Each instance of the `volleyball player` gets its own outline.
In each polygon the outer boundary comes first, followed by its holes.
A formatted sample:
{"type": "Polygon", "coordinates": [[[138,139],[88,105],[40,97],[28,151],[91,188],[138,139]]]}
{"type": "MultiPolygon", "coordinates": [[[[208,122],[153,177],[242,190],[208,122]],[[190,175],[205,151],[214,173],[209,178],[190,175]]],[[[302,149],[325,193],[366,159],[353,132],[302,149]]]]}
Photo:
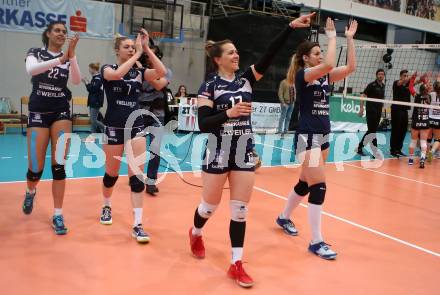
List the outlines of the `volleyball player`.
{"type": "MultiPolygon", "coordinates": [[[[409,154],[408,165],[414,165],[414,151],[417,145],[418,138],[420,140],[421,155],[419,165],[420,168],[424,168],[425,164],[427,148],[427,140],[430,130],[429,109],[421,107],[414,107],[412,116],[411,133],[411,141],[409,147],[409,154]]],[[[419,89],[419,94],[416,95],[414,102],[421,104],[430,104],[430,93],[432,89],[431,83],[430,82],[421,85],[419,89]]]]}
{"type": "Polygon", "coordinates": [[[65,189],[65,175],[64,163],[68,146],[67,141],[57,144],[60,138],[65,138],[63,134],[71,132],[72,125],[69,102],[71,98],[71,93],[67,86],[68,80],[75,84],[80,84],[81,76],[75,55],[75,51],[79,38],[77,34],[68,41],[68,48],[66,52],[61,51],[67,39],[67,28],[63,22],[53,22],[48,25],[42,35],[44,47],[29,49],[26,59],[26,72],[31,75],[32,91],[29,101],[29,115],[27,129],[28,157],[27,188],[23,205],[23,212],[31,215],[37,185],[42,175],[44,166],[47,147],[50,139],[51,143],[52,187],[52,193],[54,201],[54,212],[52,223],[56,235],[63,235],[67,233],[62,211],[65,189]]]}
{"type": "Polygon", "coordinates": [[[120,163],[119,157],[123,156],[124,148],[132,147],[133,155],[127,152],[129,183],[131,190],[131,200],[134,218],[132,236],[140,243],[150,242],[150,237],[143,229],[142,223],[144,179],[143,177],[144,161],[140,164],[136,163],[134,159],[144,157],[146,150],[146,143],[142,116],[137,117],[132,126],[126,126],[127,120],[132,112],[139,109],[138,99],[141,89],[143,80],[152,81],[165,76],[167,70],[148,46],[149,37],[147,32],[142,29],[135,42],[127,37],[120,37],[116,39],[114,48],[117,56],[117,63],[112,65],[106,64],[101,69],[101,74],[103,78],[103,84],[107,99],[107,109],[104,120],[105,126],[105,133],[107,141],[103,148],[106,155],[105,173],[102,187],[104,204],[100,220],[101,224],[112,224],[111,199],[113,188],[118,178],[120,163]],[[152,69],[135,68],[135,64],[144,51],[152,63],[152,69]],[[130,133],[130,137],[126,139],[124,133],[130,133]],[[135,174],[136,167],[139,174],[135,174]]]}
{"type": "Polygon", "coordinates": [[[212,216],[221,200],[223,187],[227,179],[229,179],[231,217],[229,231],[232,249],[232,257],[228,275],[242,287],[251,287],[254,283],[252,278],[244,271],[242,264],[242,257],[248,207],[254,183],[255,159],[253,155],[253,138],[250,118],[252,90],[254,83],[260,79],[267,69],[277,52],[283,45],[294,28],[309,26],[313,13],[297,18],[292,22],[276,37],[271,42],[265,54],[256,64],[249,67],[242,73],[238,73],[239,67],[239,55],[233,43],[229,40],[214,42],[210,41],[207,45],[207,53],[216,70],[214,74],[208,75],[208,79],[201,85],[198,95],[198,119],[200,130],[206,133],[211,133],[205,151],[205,158],[202,170],[203,189],[201,202],[196,209],[194,215],[194,225],[189,229],[190,245],[193,255],[198,258],[205,258],[205,250],[202,238],[202,229],[208,218],[212,216]]]}
{"type": "MultiPolygon", "coordinates": [[[[438,149],[440,145],[440,109],[429,109],[429,114],[430,126],[432,130],[433,140],[434,141],[430,150],[429,154],[432,158],[433,153],[434,155],[438,149]]],[[[434,82],[433,87],[434,92],[431,92],[431,105],[435,106],[440,107],[440,80],[438,80],[434,82]]]]}
{"type": "Polygon", "coordinates": [[[321,221],[322,207],[327,189],[326,185],[324,164],[328,156],[329,146],[328,138],[330,131],[329,106],[329,83],[342,80],[355,70],[356,64],[355,51],[353,37],[357,29],[357,23],[354,19],[344,33],[347,40],[347,65],[335,68],[336,56],[336,33],[333,21],[328,17],[326,25],[326,33],[328,37],[328,45],[326,57],[323,58],[319,44],[306,41],[299,45],[297,49],[295,63],[293,64],[295,75],[295,86],[300,103],[300,116],[299,123],[296,133],[295,144],[296,154],[302,164],[298,182],[288,196],[287,202],[283,211],[278,217],[276,222],[288,234],[293,236],[299,234],[294,224],[290,219],[291,213],[299,204],[305,195],[309,195],[308,200],[309,221],[312,233],[312,239],[308,247],[309,251],[325,259],[335,259],[337,255],[323,239],[321,232],[321,221]]]}

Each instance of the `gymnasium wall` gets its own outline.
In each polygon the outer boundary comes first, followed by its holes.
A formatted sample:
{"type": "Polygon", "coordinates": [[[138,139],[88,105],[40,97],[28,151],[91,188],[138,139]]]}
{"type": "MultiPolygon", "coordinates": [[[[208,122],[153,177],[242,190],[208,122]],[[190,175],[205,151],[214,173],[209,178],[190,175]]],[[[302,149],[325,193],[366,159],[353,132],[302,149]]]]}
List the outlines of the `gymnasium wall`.
{"type": "MultiPolygon", "coordinates": [[[[20,111],[20,97],[29,95],[31,91],[30,77],[25,70],[25,63],[24,59],[27,51],[30,47],[42,47],[41,34],[0,31],[0,51],[2,54],[0,61],[0,97],[10,97],[13,110],[20,111]]],[[[203,80],[204,76],[205,57],[204,50],[204,38],[191,33],[186,33],[186,39],[181,43],[164,43],[160,45],[164,52],[163,63],[173,71],[173,77],[170,86],[173,92],[177,91],[178,85],[182,84],[186,85],[190,93],[196,92],[203,80]]],[[[77,48],[77,56],[81,72],[83,76],[90,77],[88,70],[88,66],[89,62],[112,63],[116,61],[113,49],[113,40],[84,39],[84,38],[79,41],[77,48]]],[[[69,86],[74,96],[87,96],[87,92],[82,82],[79,86],[71,85],[69,86]]],[[[120,21],[120,5],[114,3],[116,16],[115,23],[115,27],[120,21]]],[[[184,23],[195,22],[194,15],[185,15],[184,19],[184,23]]],[[[83,113],[87,113],[86,107],[75,110],[83,113]]]]}

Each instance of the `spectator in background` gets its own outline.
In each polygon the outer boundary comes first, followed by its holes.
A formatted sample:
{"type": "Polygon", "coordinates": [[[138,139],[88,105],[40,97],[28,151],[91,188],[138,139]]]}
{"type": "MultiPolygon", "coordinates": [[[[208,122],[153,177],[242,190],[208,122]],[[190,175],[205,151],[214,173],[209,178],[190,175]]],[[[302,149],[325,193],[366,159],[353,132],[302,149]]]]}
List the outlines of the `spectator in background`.
{"type": "Polygon", "coordinates": [[[181,97],[188,97],[187,90],[185,85],[180,85],[178,89],[178,90],[174,96],[177,101],[177,103],[179,102],[181,97]]]}
{"type": "Polygon", "coordinates": [[[293,110],[294,104],[293,106],[295,94],[294,85],[288,82],[287,78],[281,81],[279,86],[278,95],[281,105],[281,113],[279,121],[278,132],[282,136],[288,131],[291,117],[293,110]]]}
{"type": "MultiPolygon", "coordinates": [[[[374,102],[366,101],[366,117],[368,129],[361,140],[358,147],[357,153],[362,156],[366,156],[363,152],[363,148],[367,142],[364,142],[366,137],[370,134],[374,134],[374,139],[373,137],[372,144],[373,158],[377,156],[377,142],[375,134],[376,134],[379,125],[382,112],[383,103],[374,102]]],[[[383,69],[378,69],[376,72],[376,80],[368,84],[362,94],[362,97],[374,98],[379,99],[384,99],[385,91],[385,73],[383,69]]],[[[364,101],[360,100],[360,110],[358,115],[362,117],[364,112],[364,101]]]]}
{"type": "MultiPolygon", "coordinates": [[[[91,124],[91,133],[102,133],[104,129],[104,126],[102,122],[98,120],[99,109],[103,106],[104,99],[104,95],[102,79],[100,72],[99,74],[100,64],[98,63],[89,63],[89,73],[93,76],[89,82],[86,78],[81,78],[86,87],[89,94],[88,95],[87,105],[89,108],[89,112],[91,124]]],[[[90,137],[89,136],[89,140],[94,141],[94,138],[90,137]]]]}

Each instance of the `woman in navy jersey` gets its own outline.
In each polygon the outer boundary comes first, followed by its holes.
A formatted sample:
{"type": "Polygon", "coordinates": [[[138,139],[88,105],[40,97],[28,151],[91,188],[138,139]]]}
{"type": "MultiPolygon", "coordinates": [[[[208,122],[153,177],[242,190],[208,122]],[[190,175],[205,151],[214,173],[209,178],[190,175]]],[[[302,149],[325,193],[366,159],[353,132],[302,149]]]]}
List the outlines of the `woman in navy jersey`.
{"type": "Polygon", "coordinates": [[[62,235],[67,233],[62,212],[65,188],[65,172],[64,165],[68,142],[63,134],[71,132],[72,125],[69,102],[71,98],[71,93],[67,86],[68,80],[74,84],[80,84],[81,76],[75,54],[75,49],[79,38],[77,34],[68,41],[68,48],[66,52],[61,51],[67,39],[67,28],[63,22],[53,22],[48,25],[42,35],[44,47],[29,49],[26,59],[26,72],[31,75],[32,91],[29,100],[29,113],[27,133],[28,149],[28,158],[27,187],[23,208],[24,214],[31,214],[33,207],[33,201],[36,194],[36,187],[42,175],[45,161],[46,151],[50,140],[51,144],[51,160],[53,180],[52,185],[52,191],[54,202],[54,215],[52,221],[55,234],[62,235]]]}
{"type": "Polygon", "coordinates": [[[208,42],[206,50],[216,71],[208,76],[207,80],[202,84],[198,93],[198,122],[201,132],[210,133],[205,152],[205,158],[202,167],[202,174],[203,184],[202,199],[194,214],[194,225],[189,229],[190,245],[193,255],[197,258],[205,258],[205,250],[202,238],[202,227],[213,214],[221,200],[223,187],[227,179],[229,180],[231,217],[229,231],[232,249],[232,257],[228,275],[242,287],[251,287],[254,283],[252,278],[244,271],[242,264],[242,257],[248,207],[254,183],[255,160],[253,152],[253,139],[250,116],[251,112],[252,89],[255,82],[261,79],[277,52],[283,45],[292,31],[297,27],[309,27],[311,18],[314,14],[302,16],[292,22],[277,36],[272,40],[265,54],[256,64],[249,67],[243,72],[239,74],[239,55],[233,43],[229,39],[218,42],[208,42]]]}
{"type": "Polygon", "coordinates": [[[337,254],[324,242],[321,232],[321,213],[326,191],[325,174],[324,165],[328,155],[330,126],[329,111],[329,84],[343,79],[356,70],[356,64],[355,51],[353,37],[357,29],[357,23],[354,19],[344,33],[347,40],[347,65],[336,67],[336,31],[332,20],[327,18],[326,33],[328,37],[328,45],[326,57],[323,58],[319,44],[306,41],[300,44],[297,49],[293,70],[295,74],[295,86],[300,109],[300,117],[296,133],[295,144],[296,154],[301,164],[301,170],[298,182],[290,193],[284,210],[276,221],[286,233],[293,236],[299,234],[289,216],[305,196],[309,194],[308,202],[309,220],[312,233],[312,239],[308,247],[309,251],[325,259],[335,259],[337,254]]]}
{"type": "Polygon", "coordinates": [[[149,242],[150,238],[144,230],[142,224],[144,179],[143,174],[145,159],[146,145],[143,118],[132,113],[139,109],[138,98],[140,94],[143,80],[152,81],[165,76],[167,70],[148,45],[149,40],[148,33],[142,28],[135,41],[125,37],[120,37],[116,39],[114,48],[117,56],[117,63],[112,65],[108,64],[104,65],[101,70],[107,101],[107,110],[104,118],[106,141],[104,145],[104,151],[106,155],[106,161],[105,174],[103,178],[103,195],[104,203],[100,220],[101,224],[112,224],[111,205],[111,195],[119,173],[120,161],[125,149],[129,166],[128,170],[134,219],[132,235],[139,243],[149,242]],[[152,63],[152,69],[137,68],[135,64],[144,51],[152,63]]]}
{"type": "MultiPolygon", "coordinates": [[[[414,165],[414,151],[417,145],[417,141],[420,140],[421,155],[419,165],[420,168],[424,168],[426,158],[427,148],[428,148],[427,141],[430,131],[429,109],[421,107],[415,107],[412,114],[411,133],[411,140],[409,146],[409,154],[408,165],[414,165]]],[[[430,93],[432,90],[432,84],[429,80],[427,83],[421,85],[419,89],[419,93],[415,97],[414,103],[424,104],[429,105],[431,102],[431,98],[430,93]]]]}
{"type": "MultiPolygon", "coordinates": [[[[434,141],[431,148],[430,152],[427,154],[432,158],[433,153],[434,155],[440,146],[440,109],[429,109],[430,126],[432,130],[432,136],[434,141]]],[[[439,75],[433,85],[433,92],[430,93],[431,97],[431,105],[440,107],[440,75],[439,75]]]]}

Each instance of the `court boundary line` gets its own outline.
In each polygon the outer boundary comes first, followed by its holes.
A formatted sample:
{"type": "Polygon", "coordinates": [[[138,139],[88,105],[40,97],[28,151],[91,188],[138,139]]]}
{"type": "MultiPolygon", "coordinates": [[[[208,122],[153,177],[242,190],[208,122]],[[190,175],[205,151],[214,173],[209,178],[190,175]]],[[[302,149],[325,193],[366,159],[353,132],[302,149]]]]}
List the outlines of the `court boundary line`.
{"type": "Polygon", "coordinates": [[[346,164],[347,166],[357,168],[362,170],[366,170],[372,172],[388,176],[398,178],[400,179],[414,182],[437,188],[440,188],[440,185],[433,184],[418,180],[397,175],[381,171],[377,171],[370,168],[366,168],[357,166],[352,164],[346,164]]]}
{"type": "MultiPolygon", "coordinates": [[[[379,231],[368,227],[349,220],[324,211],[322,211],[322,214],[335,219],[353,226],[370,232],[380,236],[394,241],[407,246],[414,248],[418,250],[432,255],[436,257],[440,257],[440,253],[435,252],[417,245],[411,243],[381,232],[379,231]]],[[[254,189],[265,193],[272,196],[283,200],[287,200],[287,198],[274,193],[259,187],[255,186],[254,185],[254,189]]],[[[308,208],[308,206],[304,204],[300,203],[301,207],[308,208]]]]}
{"type": "MultiPolygon", "coordinates": [[[[288,169],[291,169],[300,167],[300,164],[296,163],[292,163],[290,164],[282,164],[266,165],[262,165],[261,168],[284,167],[288,169]]],[[[82,179],[101,178],[104,176],[102,175],[98,176],[89,176],[71,177],[65,179],[67,180],[78,180],[82,179]]],[[[27,181],[26,178],[25,180],[5,181],[1,181],[0,179],[0,185],[4,184],[23,183],[27,181]]],[[[179,171],[179,173],[199,173],[201,172],[200,168],[195,170],[187,171],[179,171]]],[[[178,172],[172,171],[164,171],[157,174],[161,175],[159,174],[165,174],[176,173],[178,172]]],[[[352,163],[355,162],[360,162],[363,160],[349,160],[344,162],[348,162],[352,163]]],[[[39,182],[40,182],[50,181],[54,179],[40,179],[39,182]]],[[[325,162],[328,164],[340,163],[341,162],[328,161],[330,162],[325,162]]],[[[117,176],[128,176],[128,174],[120,174],[117,176]]],[[[25,178],[25,174],[23,174],[23,178],[25,178]]],[[[196,166],[200,166],[201,165],[195,164],[196,166]]]]}
{"type": "MultiPolygon", "coordinates": [[[[329,161],[324,164],[334,164],[341,163],[350,167],[354,167],[360,169],[367,170],[371,172],[377,173],[392,177],[398,178],[400,179],[414,182],[437,188],[440,188],[440,185],[436,185],[431,183],[421,181],[389,173],[375,170],[374,169],[361,167],[351,164],[350,163],[358,162],[362,162],[366,160],[359,159],[361,160],[355,160],[333,161],[329,161]]],[[[258,143],[258,144],[272,147],[287,151],[294,152],[293,150],[286,149],[277,147],[275,146],[262,143],[258,143]]],[[[381,161],[385,162],[387,160],[400,160],[397,158],[385,158],[381,161]]],[[[286,166],[290,166],[288,165],[283,165],[279,164],[281,165],[272,165],[273,167],[286,166]]],[[[265,167],[267,166],[262,166],[265,167]]]]}

